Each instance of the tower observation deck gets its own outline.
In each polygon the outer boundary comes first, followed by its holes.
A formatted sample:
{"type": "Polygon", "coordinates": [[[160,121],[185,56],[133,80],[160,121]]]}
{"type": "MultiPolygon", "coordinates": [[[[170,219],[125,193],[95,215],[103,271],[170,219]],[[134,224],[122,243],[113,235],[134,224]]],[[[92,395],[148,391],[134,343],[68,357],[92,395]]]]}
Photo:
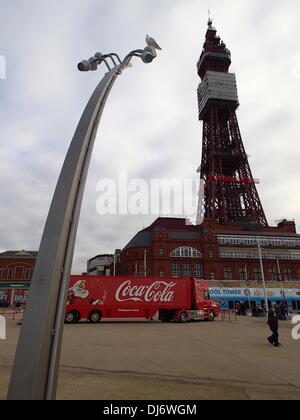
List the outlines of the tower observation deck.
{"type": "Polygon", "coordinates": [[[228,72],[231,64],[231,53],[218,35],[209,18],[204,47],[197,65],[198,74],[201,79],[198,89],[198,98],[199,120],[203,121],[203,130],[201,172],[201,179],[205,181],[204,202],[204,217],[212,220],[218,224],[243,224],[247,223],[256,224],[267,227],[268,223],[256,188],[242,139],[236,114],[239,104],[236,79],[235,74],[228,72]]]}

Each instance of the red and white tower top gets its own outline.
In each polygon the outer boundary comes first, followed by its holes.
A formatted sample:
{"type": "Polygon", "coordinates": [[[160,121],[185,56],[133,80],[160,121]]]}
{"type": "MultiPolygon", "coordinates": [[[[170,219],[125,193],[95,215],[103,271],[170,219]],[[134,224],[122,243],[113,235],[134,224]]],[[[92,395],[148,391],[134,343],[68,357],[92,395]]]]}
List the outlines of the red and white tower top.
{"type": "Polygon", "coordinates": [[[203,50],[197,65],[198,72],[201,82],[198,88],[198,98],[199,118],[203,123],[202,159],[201,166],[201,178],[205,183],[204,206],[204,217],[212,220],[218,224],[251,224],[268,225],[256,188],[242,140],[236,113],[239,103],[235,73],[229,73],[229,68],[231,64],[231,53],[225,44],[217,34],[217,30],[213,27],[211,18],[209,20],[203,50]]]}
{"type": "Polygon", "coordinates": [[[217,30],[212,26],[213,21],[209,18],[208,24],[208,28],[206,33],[206,37],[201,56],[197,65],[198,69],[198,73],[201,79],[205,76],[206,72],[210,70],[211,71],[228,72],[229,67],[231,64],[231,53],[227,48],[225,44],[217,34],[217,30]]]}

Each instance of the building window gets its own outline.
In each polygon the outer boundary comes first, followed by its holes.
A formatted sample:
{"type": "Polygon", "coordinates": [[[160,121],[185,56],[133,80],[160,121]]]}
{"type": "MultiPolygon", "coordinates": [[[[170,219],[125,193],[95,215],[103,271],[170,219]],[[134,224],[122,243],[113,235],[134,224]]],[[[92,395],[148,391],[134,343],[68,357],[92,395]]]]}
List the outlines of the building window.
{"type": "Polygon", "coordinates": [[[4,270],[0,269],[0,282],[3,278],[3,271],[4,270]]]}
{"type": "Polygon", "coordinates": [[[247,269],[246,267],[240,267],[239,270],[239,279],[242,281],[246,281],[248,280],[247,269]]]}
{"type": "MultiPolygon", "coordinates": [[[[300,255],[299,251],[295,251],[291,250],[292,251],[288,251],[284,252],[285,251],[275,252],[271,253],[271,251],[263,253],[263,259],[266,260],[274,260],[278,259],[283,260],[290,260],[299,261],[300,259],[300,255]]],[[[238,252],[221,250],[220,255],[221,258],[240,259],[259,259],[258,253],[256,252],[248,252],[250,251],[238,252]]]]}
{"type": "Polygon", "coordinates": [[[277,268],[273,267],[270,267],[268,271],[269,273],[269,281],[273,282],[277,282],[278,280],[278,273],[277,268]]]}
{"type": "Polygon", "coordinates": [[[161,247],[159,249],[159,256],[164,256],[164,249],[165,248],[161,247]]]}
{"type": "Polygon", "coordinates": [[[214,251],[213,250],[209,250],[208,254],[209,258],[214,258],[214,251]]]}
{"type": "Polygon", "coordinates": [[[15,267],[15,279],[16,281],[20,281],[23,280],[24,276],[24,267],[15,267]]]}
{"type": "Polygon", "coordinates": [[[232,268],[230,267],[224,267],[224,271],[223,269],[224,275],[224,280],[233,280],[233,275],[232,268]]]}
{"type": "Polygon", "coordinates": [[[164,277],[164,270],[162,269],[160,269],[159,274],[160,277],[164,277]]]}
{"type": "Polygon", "coordinates": [[[283,271],[283,275],[284,281],[293,281],[293,276],[292,269],[290,268],[284,268],[283,271]]]}
{"type": "Polygon", "coordinates": [[[7,279],[10,280],[14,279],[13,278],[13,269],[8,269],[7,279]]]}
{"type": "Polygon", "coordinates": [[[254,277],[255,281],[257,281],[261,282],[262,280],[262,276],[261,269],[259,268],[254,268],[254,277]]]}
{"type": "Polygon", "coordinates": [[[178,263],[172,263],[171,266],[171,276],[174,277],[179,277],[180,275],[180,264],[178,263]]]}
{"type": "Polygon", "coordinates": [[[201,252],[194,248],[186,246],[182,246],[182,247],[177,248],[171,252],[170,256],[172,257],[189,258],[202,258],[202,256],[201,252]]]}
{"type": "Polygon", "coordinates": [[[203,271],[202,264],[198,263],[195,266],[195,277],[199,279],[203,277],[203,271]]]}
{"type": "MultiPolygon", "coordinates": [[[[252,236],[244,236],[238,235],[240,236],[224,235],[218,235],[218,242],[223,245],[248,245],[257,246],[257,238],[252,236]]],[[[300,247],[300,239],[291,238],[285,237],[286,238],[278,237],[260,237],[260,241],[263,246],[286,247],[300,247]]]]}
{"type": "Polygon", "coordinates": [[[183,264],[183,276],[186,277],[190,277],[191,275],[191,268],[190,264],[183,264]]]}
{"type": "Polygon", "coordinates": [[[210,277],[211,280],[215,280],[216,279],[216,275],[215,272],[211,272],[210,277]]]}
{"type": "Polygon", "coordinates": [[[30,280],[31,270],[30,268],[25,268],[24,280],[28,281],[30,280]]]}

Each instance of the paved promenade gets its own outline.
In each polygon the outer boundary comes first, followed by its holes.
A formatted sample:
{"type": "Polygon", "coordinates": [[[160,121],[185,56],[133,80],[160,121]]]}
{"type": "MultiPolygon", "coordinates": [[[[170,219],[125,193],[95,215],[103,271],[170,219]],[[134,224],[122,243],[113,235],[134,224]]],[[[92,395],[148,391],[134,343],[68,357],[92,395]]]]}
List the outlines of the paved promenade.
{"type": "MultiPolygon", "coordinates": [[[[265,341],[268,333],[265,319],[240,318],[237,322],[229,322],[174,324],[164,324],[157,322],[119,322],[105,321],[99,325],[82,324],[65,326],[65,331],[57,399],[296,399],[300,399],[300,341],[291,340],[291,322],[280,323],[282,348],[273,348],[265,341]]],[[[5,399],[10,373],[20,327],[13,321],[8,321],[8,339],[0,342],[0,399],[5,399]]]]}

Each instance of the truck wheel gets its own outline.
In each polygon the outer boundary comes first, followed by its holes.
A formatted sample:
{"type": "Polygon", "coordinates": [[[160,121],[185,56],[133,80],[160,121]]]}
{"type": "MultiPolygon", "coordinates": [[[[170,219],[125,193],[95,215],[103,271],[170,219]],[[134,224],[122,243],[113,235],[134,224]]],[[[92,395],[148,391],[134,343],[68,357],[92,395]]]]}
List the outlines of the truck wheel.
{"type": "Polygon", "coordinates": [[[90,313],[89,318],[90,323],[98,323],[100,322],[102,317],[101,313],[97,311],[94,311],[90,313]]]}
{"type": "Polygon", "coordinates": [[[187,322],[188,318],[186,312],[182,312],[180,315],[180,322],[183,323],[187,322]]]}
{"type": "Polygon", "coordinates": [[[65,321],[68,324],[72,324],[77,323],[80,319],[80,314],[75,311],[71,311],[66,314],[65,321]]]}

